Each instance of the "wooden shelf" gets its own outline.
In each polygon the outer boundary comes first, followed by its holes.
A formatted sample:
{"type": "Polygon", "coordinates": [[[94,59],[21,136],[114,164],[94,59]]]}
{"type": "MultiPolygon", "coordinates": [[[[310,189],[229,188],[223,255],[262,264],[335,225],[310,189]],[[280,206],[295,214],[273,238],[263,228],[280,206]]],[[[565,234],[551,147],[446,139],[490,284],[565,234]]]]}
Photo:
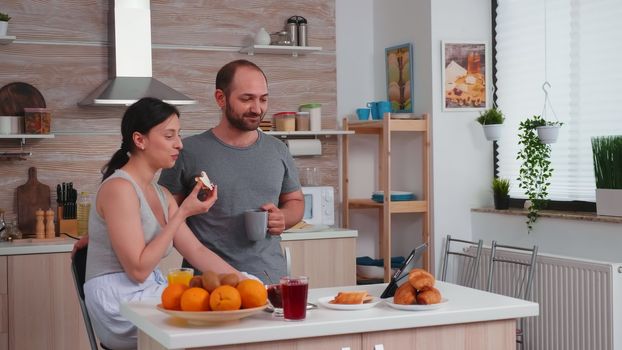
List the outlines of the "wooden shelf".
{"type": "Polygon", "coordinates": [[[53,134],[0,134],[0,139],[48,139],[53,138],[56,136],[53,134]]]}
{"type": "Polygon", "coordinates": [[[12,43],[17,38],[14,36],[0,36],[0,45],[6,45],[12,43]]]}
{"type": "MultiPolygon", "coordinates": [[[[406,132],[422,132],[427,130],[427,120],[409,119],[391,119],[391,131],[397,132],[401,131],[406,132]]],[[[361,121],[348,123],[348,129],[360,134],[380,134],[383,130],[383,120],[375,120],[373,121],[361,121]]]]}
{"type": "MultiPolygon", "coordinates": [[[[425,213],[427,210],[427,201],[390,201],[390,213],[425,213]]],[[[351,209],[366,209],[368,208],[381,209],[384,207],[384,203],[377,202],[370,199],[349,199],[348,204],[351,209]]]]}
{"type": "Polygon", "coordinates": [[[323,130],[319,131],[264,131],[264,133],[271,135],[284,137],[291,136],[319,136],[323,135],[327,136],[334,135],[341,135],[354,134],[354,131],[338,130],[323,130]]]}
{"type": "Polygon", "coordinates": [[[254,55],[255,53],[266,54],[273,54],[290,55],[296,57],[299,55],[307,54],[313,52],[321,51],[323,49],[321,47],[301,46],[290,46],[268,45],[252,45],[240,49],[239,53],[246,53],[249,55],[254,55]]]}
{"type": "Polygon", "coordinates": [[[379,211],[378,229],[380,258],[384,259],[384,281],[389,282],[392,273],[390,264],[392,240],[391,231],[391,220],[392,214],[407,213],[423,215],[421,238],[422,242],[429,245],[423,257],[423,268],[429,270],[431,266],[429,250],[433,249],[429,236],[430,219],[429,198],[429,174],[430,164],[429,115],[400,114],[396,115],[387,112],[382,120],[356,121],[349,122],[346,117],[343,122],[344,130],[353,131],[357,134],[368,134],[378,136],[378,189],[386,193],[391,193],[391,135],[395,132],[414,132],[423,134],[421,147],[422,157],[422,184],[420,200],[410,201],[387,201],[379,203],[367,198],[349,198],[349,174],[348,169],[349,147],[348,143],[351,136],[344,134],[342,147],[343,153],[342,165],[343,173],[342,191],[343,197],[343,223],[345,228],[350,228],[350,209],[375,209],[379,211]]]}

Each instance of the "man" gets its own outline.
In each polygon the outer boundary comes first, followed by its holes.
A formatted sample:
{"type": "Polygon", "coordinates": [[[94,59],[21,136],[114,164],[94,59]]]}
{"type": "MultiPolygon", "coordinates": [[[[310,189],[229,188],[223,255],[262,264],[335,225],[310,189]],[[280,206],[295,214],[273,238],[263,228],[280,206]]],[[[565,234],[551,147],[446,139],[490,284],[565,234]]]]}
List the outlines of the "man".
{"type": "MultiPolygon", "coordinates": [[[[280,234],[301,220],[304,209],[304,201],[295,164],[286,146],[276,138],[262,133],[257,130],[267,110],[268,98],[267,78],[260,68],[250,61],[238,60],[224,65],[217,74],[215,99],[222,112],[221,120],[217,126],[201,134],[184,139],[184,147],[174,167],[162,172],[159,182],[170,190],[178,202],[183,201],[193,188],[196,176],[205,171],[218,188],[219,198],[209,212],[188,219],[188,225],[200,241],[237,269],[250,273],[269,283],[266,274],[273,283],[286,274],[286,264],[280,246],[280,234]],[[266,239],[254,242],[247,239],[244,224],[244,211],[258,208],[268,211],[268,234],[266,239]]],[[[189,266],[188,262],[184,261],[184,266],[189,266]]]]}

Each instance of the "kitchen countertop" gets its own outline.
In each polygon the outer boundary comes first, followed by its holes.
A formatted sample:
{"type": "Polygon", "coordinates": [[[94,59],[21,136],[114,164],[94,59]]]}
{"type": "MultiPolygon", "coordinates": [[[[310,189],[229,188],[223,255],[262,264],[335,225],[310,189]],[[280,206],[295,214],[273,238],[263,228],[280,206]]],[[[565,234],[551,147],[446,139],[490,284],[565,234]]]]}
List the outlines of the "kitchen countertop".
{"type": "MultiPolygon", "coordinates": [[[[217,346],[268,341],[391,330],[518,318],[539,315],[539,304],[503,296],[439,281],[437,287],[448,301],[447,305],[440,309],[428,311],[410,311],[394,310],[382,302],[369,310],[349,311],[340,311],[321,308],[308,311],[306,320],[299,322],[287,322],[280,319],[275,319],[268,313],[262,312],[236,322],[207,326],[188,326],[183,322],[171,317],[155,308],[160,300],[152,300],[135,303],[128,303],[121,306],[121,314],[138,326],[138,328],[166,348],[187,348],[205,346],[217,346]]],[[[316,302],[319,297],[334,296],[338,291],[351,290],[367,290],[371,295],[379,296],[387,284],[314,289],[309,290],[309,301],[316,302]]]]}
{"type": "MultiPolygon", "coordinates": [[[[50,240],[45,239],[41,240],[29,239],[20,240],[12,242],[0,242],[0,256],[55,253],[71,252],[74,244],[76,240],[69,238],[64,238],[58,237],[50,240]]],[[[347,229],[329,228],[324,230],[311,232],[292,232],[282,234],[282,241],[290,241],[314,239],[321,239],[342,238],[357,237],[357,231],[347,229]]]]}
{"type": "Polygon", "coordinates": [[[9,242],[0,242],[0,256],[13,255],[42,254],[71,252],[76,241],[75,239],[57,237],[59,238],[47,239],[26,239],[9,242]]]}

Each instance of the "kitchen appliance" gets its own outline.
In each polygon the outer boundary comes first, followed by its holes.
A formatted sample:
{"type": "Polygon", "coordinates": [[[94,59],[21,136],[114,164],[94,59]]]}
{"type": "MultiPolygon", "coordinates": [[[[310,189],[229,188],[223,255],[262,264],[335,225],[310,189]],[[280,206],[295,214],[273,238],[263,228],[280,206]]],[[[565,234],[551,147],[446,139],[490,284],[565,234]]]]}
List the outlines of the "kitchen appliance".
{"type": "Polygon", "coordinates": [[[335,221],[334,214],[335,209],[334,202],[334,189],[330,186],[303,186],[302,190],[304,197],[305,208],[304,211],[303,219],[306,223],[316,225],[334,225],[335,221]]]}
{"type": "Polygon", "coordinates": [[[143,97],[152,97],[161,99],[168,103],[176,105],[185,105],[196,104],[196,101],[157,80],[152,77],[152,58],[151,53],[152,49],[150,11],[150,0],[116,0],[114,4],[114,10],[110,12],[115,15],[111,22],[114,28],[112,49],[114,53],[112,60],[115,66],[111,67],[112,78],[102,84],[78,104],[82,106],[97,105],[103,105],[107,106],[118,105],[124,106],[129,105],[143,97]]]}

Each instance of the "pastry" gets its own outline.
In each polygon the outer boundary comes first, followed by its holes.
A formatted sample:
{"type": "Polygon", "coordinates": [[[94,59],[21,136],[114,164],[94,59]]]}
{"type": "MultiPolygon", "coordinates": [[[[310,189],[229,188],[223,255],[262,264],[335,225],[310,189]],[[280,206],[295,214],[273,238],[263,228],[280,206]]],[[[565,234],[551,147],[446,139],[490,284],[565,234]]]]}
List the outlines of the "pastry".
{"type": "Polygon", "coordinates": [[[200,176],[194,178],[196,182],[201,182],[204,187],[210,190],[212,190],[214,189],[214,185],[210,180],[205,171],[201,171],[201,172],[200,176]]]}
{"type": "Polygon", "coordinates": [[[416,298],[417,304],[427,305],[432,304],[436,304],[441,302],[441,294],[439,290],[433,287],[425,287],[417,293],[416,298]]]}
{"type": "Polygon", "coordinates": [[[409,274],[408,278],[411,285],[418,291],[426,287],[433,287],[435,282],[435,278],[431,274],[426,271],[422,269],[414,268],[409,274]]]}
{"type": "Polygon", "coordinates": [[[335,304],[361,304],[366,301],[371,301],[371,296],[368,297],[367,291],[348,291],[346,292],[339,292],[335,298],[329,302],[335,304]]]}
{"type": "Polygon", "coordinates": [[[416,292],[413,286],[409,283],[404,283],[396,290],[393,301],[396,304],[410,305],[416,303],[416,292]]]}

